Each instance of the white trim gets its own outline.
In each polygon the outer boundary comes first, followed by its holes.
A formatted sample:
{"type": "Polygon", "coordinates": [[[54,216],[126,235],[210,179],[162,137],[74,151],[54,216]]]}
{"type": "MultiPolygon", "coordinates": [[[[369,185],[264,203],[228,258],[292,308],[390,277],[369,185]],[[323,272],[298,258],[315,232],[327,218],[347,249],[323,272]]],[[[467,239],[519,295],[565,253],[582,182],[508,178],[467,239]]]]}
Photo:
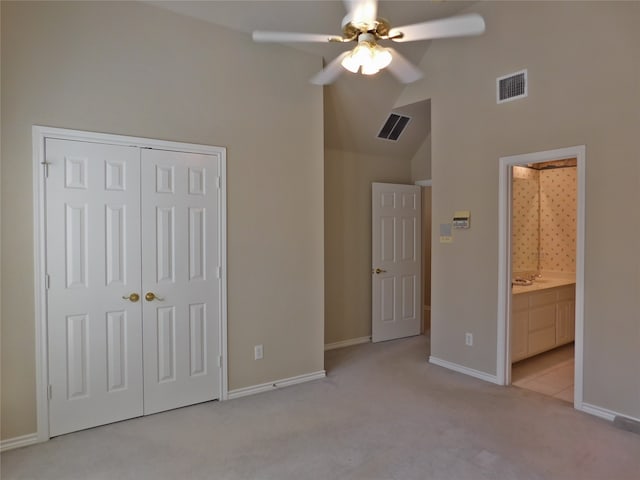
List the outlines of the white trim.
{"type": "Polygon", "coordinates": [[[371,336],[364,336],[366,337],[361,337],[340,341],[327,344],[324,345],[324,350],[326,351],[351,346],[367,343],[371,343],[371,336]]]}
{"type": "Polygon", "coordinates": [[[228,360],[227,327],[228,318],[227,305],[228,272],[227,265],[227,183],[226,158],[226,148],[222,148],[221,159],[219,194],[220,215],[219,219],[220,223],[219,242],[220,246],[219,255],[221,265],[220,292],[221,305],[220,306],[220,313],[221,317],[219,346],[222,359],[221,374],[221,379],[220,400],[225,401],[228,397],[228,360]]]}
{"type": "Polygon", "coordinates": [[[581,408],[577,408],[581,411],[613,422],[616,417],[621,417],[640,423],[640,419],[623,414],[618,412],[594,405],[583,402],[581,405],[581,408]]]}
{"type": "Polygon", "coordinates": [[[618,414],[615,412],[604,408],[589,404],[583,402],[581,406],[580,410],[586,413],[609,421],[613,422],[614,419],[618,414]]]}
{"type": "Polygon", "coordinates": [[[51,138],[117,145],[122,145],[163,150],[212,155],[218,155],[220,159],[220,234],[219,241],[222,272],[220,282],[220,355],[222,355],[222,371],[220,377],[220,400],[226,400],[228,396],[227,319],[227,215],[226,148],[213,146],[91,132],[33,125],[32,130],[33,162],[34,214],[35,331],[37,432],[35,433],[37,441],[45,441],[49,439],[48,383],[48,369],[46,292],[43,279],[45,273],[46,259],[45,198],[46,194],[42,163],[45,159],[45,138],[51,138]]]}
{"type": "Polygon", "coordinates": [[[430,179],[426,180],[419,180],[414,182],[415,185],[421,186],[428,187],[432,186],[432,180],[430,179]]]}
{"type": "Polygon", "coordinates": [[[325,369],[320,371],[314,372],[287,378],[265,383],[233,390],[228,392],[228,399],[230,400],[246,396],[253,395],[269,391],[315,380],[327,377],[325,369]]]}
{"type": "Polygon", "coordinates": [[[102,143],[112,145],[121,145],[181,152],[206,154],[210,155],[215,154],[222,154],[223,159],[226,161],[226,148],[216,146],[178,142],[140,137],[134,137],[114,134],[110,134],[43,126],[34,125],[33,130],[34,136],[37,132],[41,137],[97,143],[102,143]]]}
{"type": "Polygon", "coordinates": [[[4,452],[13,449],[31,445],[41,442],[37,433],[32,433],[30,434],[24,435],[17,437],[7,439],[0,441],[0,452],[4,452]]]}
{"type": "Polygon", "coordinates": [[[577,158],[577,203],[576,286],[575,309],[575,350],[574,407],[581,410],[583,395],[584,297],[584,248],[585,226],[585,197],[586,177],[585,173],[586,149],[584,145],[559,149],[504,157],[499,158],[499,217],[498,262],[499,274],[498,283],[497,356],[497,378],[500,385],[509,385],[511,381],[511,364],[510,359],[508,313],[510,309],[511,260],[510,249],[510,167],[518,165],[570,158],[577,158]]]}
{"type": "Polygon", "coordinates": [[[438,358],[433,356],[429,356],[429,363],[436,365],[470,376],[495,384],[500,384],[500,383],[495,375],[491,375],[487,373],[467,367],[444,360],[438,358]]]}

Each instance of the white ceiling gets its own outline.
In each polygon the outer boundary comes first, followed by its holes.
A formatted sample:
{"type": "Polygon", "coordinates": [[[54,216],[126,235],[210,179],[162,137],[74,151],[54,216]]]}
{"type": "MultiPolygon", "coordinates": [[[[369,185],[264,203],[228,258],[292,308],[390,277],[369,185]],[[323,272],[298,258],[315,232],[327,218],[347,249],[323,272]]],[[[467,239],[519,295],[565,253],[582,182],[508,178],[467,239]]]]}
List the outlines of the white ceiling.
{"type": "MultiPolygon", "coordinates": [[[[404,114],[415,115],[398,142],[393,142],[377,139],[376,135],[391,111],[396,100],[405,87],[386,71],[371,77],[367,77],[345,71],[335,83],[325,88],[325,143],[327,147],[369,154],[412,158],[429,131],[429,107],[427,102],[412,107],[404,114]]],[[[146,2],[177,13],[249,34],[254,30],[271,30],[339,35],[341,31],[341,22],[346,12],[342,1],[323,0],[317,1],[246,1],[242,0],[226,1],[152,1],[146,2]]],[[[392,26],[396,27],[453,15],[475,3],[471,1],[379,1],[378,16],[389,20],[392,26]]],[[[322,56],[327,62],[352,45],[328,44],[291,44],[290,46],[309,53],[322,56]]],[[[430,41],[393,44],[394,48],[417,65],[427,51],[430,41]]]]}

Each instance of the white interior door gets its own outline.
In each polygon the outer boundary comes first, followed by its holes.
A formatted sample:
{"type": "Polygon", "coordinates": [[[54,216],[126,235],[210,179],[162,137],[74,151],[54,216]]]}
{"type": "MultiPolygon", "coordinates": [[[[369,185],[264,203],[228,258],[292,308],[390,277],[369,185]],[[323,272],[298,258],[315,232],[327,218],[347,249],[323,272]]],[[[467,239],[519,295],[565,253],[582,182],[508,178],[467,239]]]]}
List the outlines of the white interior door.
{"type": "Polygon", "coordinates": [[[220,392],[220,348],[219,327],[221,319],[221,254],[219,237],[221,160],[220,156],[145,149],[142,153],[142,235],[144,327],[144,410],[146,414],[219,398],[220,392]]]}
{"type": "Polygon", "coordinates": [[[45,181],[46,283],[49,395],[49,436],[54,436],[120,420],[219,398],[221,394],[222,261],[223,257],[221,175],[223,171],[223,154],[196,154],[99,143],[46,138],[44,159],[49,170],[45,181]]]}
{"type": "Polygon", "coordinates": [[[46,182],[46,268],[49,280],[47,296],[49,373],[49,415],[51,436],[142,415],[142,343],[141,302],[127,299],[132,293],[139,295],[141,284],[140,249],[139,149],[132,147],[52,139],[47,139],[45,147],[49,173],[46,182]]]}
{"type": "Polygon", "coordinates": [[[421,322],[421,196],[420,186],[377,183],[372,183],[372,341],[376,342],[416,335],[420,334],[421,322]]]}

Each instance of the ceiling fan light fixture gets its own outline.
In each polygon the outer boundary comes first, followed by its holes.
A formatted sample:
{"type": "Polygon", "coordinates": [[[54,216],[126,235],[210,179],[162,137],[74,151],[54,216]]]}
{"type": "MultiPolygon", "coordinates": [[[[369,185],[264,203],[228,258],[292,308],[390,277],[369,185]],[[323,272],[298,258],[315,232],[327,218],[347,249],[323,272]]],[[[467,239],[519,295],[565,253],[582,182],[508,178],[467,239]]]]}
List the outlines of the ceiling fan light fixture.
{"type": "Polygon", "coordinates": [[[392,60],[392,56],[390,52],[386,49],[376,45],[373,53],[373,59],[376,66],[379,70],[386,68],[390,64],[392,60]]]}
{"type": "Polygon", "coordinates": [[[362,65],[361,72],[364,75],[371,75],[375,74],[379,72],[379,70],[375,65],[375,63],[371,62],[370,63],[364,64],[362,65]]]}
{"type": "Polygon", "coordinates": [[[376,44],[371,34],[361,34],[358,45],[343,59],[341,63],[344,68],[354,73],[360,72],[365,75],[372,75],[387,67],[390,63],[392,59],[391,52],[387,49],[383,48],[376,44]]]}
{"type": "Polygon", "coordinates": [[[345,56],[341,63],[342,66],[347,70],[353,73],[357,73],[360,67],[360,62],[359,64],[355,58],[354,58],[352,54],[348,54],[350,55],[345,56]]]}

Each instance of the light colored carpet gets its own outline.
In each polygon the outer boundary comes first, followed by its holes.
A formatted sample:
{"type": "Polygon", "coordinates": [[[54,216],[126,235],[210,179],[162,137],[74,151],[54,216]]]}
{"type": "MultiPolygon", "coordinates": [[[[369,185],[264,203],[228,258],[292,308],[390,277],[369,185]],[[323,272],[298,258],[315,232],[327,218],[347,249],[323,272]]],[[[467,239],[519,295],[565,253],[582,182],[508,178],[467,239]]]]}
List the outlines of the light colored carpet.
{"type": "Polygon", "coordinates": [[[521,389],[495,386],[427,363],[428,341],[425,337],[351,347],[326,353],[327,379],[221,403],[212,402],[62,436],[42,444],[7,452],[2,455],[2,479],[299,479],[409,479],[481,480],[486,479],[582,479],[637,480],[640,469],[640,436],[614,427],[611,423],[576,411],[565,402],[521,389]]]}

